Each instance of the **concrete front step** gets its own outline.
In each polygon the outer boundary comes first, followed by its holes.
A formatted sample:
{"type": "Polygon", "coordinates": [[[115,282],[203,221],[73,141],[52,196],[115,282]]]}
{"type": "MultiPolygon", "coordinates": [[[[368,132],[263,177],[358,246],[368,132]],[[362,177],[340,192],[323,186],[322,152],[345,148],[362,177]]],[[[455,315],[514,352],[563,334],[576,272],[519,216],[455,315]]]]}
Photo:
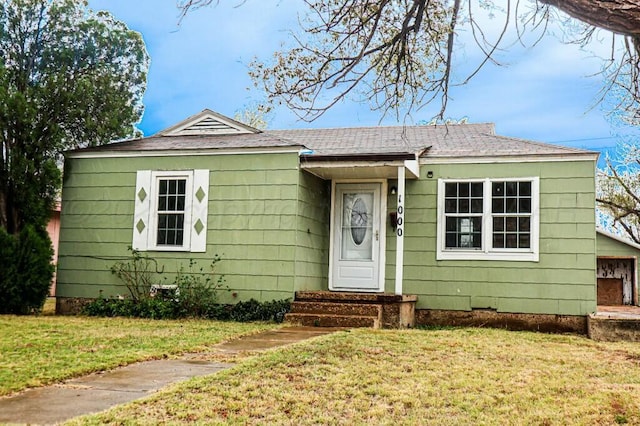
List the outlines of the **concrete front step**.
{"type": "Polygon", "coordinates": [[[417,299],[417,295],[399,295],[388,293],[365,293],[322,291],[298,291],[295,295],[292,312],[286,316],[286,321],[318,326],[359,327],[392,328],[409,328],[415,325],[415,306],[417,299]],[[336,317],[334,321],[327,318],[336,317]],[[348,320],[351,316],[356,319],[348,320]]]}
{"type": "Polygon", "coordinates": [[[640,342],[640,319],[638,316],[619,314],[613,314],[605,312],[599,312],[594,314],[590,314],[587,318],[587,322],[588,336],[592,339],[598,341],[625,341],[640,342]]]}
{"type": "Polygon", "coordinates": [[[285,315],[285,320],[290,323],[295,323],[304,326],[327,327],[338,327],[361,328],[367,327],[370,328],[380,328],[380,323],[379,319],[371,316],[343,315],[327,314],[297,313],[289,313],[285,315]]]}
{"type": "Polygon", "coordinates": [[[382,305],[378,304],[346,303],[307,301],[294,301],[291,306],[291,312],[294,313],[343,315],[348,316],[369,316],[379,318],[382,312],[382,305]]]}

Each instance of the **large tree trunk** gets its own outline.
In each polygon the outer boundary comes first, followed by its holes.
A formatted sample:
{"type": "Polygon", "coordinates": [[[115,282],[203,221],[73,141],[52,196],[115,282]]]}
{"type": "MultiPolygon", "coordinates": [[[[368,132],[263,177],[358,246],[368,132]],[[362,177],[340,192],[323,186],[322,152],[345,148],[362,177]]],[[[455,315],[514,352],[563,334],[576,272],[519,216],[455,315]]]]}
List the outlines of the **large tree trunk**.
{"type": "Polygon", "coordinates": [[[7,210],[8,205],[4,192],[0,190],[0,228],[7,230],[8,219],[7,210]]]}
{"type": "Polygon", "coordinates": [[[552,6],[585,23],[623,35],[636,36],[640,36],[640,0],[537,0],[541,3],[552,6]]]}

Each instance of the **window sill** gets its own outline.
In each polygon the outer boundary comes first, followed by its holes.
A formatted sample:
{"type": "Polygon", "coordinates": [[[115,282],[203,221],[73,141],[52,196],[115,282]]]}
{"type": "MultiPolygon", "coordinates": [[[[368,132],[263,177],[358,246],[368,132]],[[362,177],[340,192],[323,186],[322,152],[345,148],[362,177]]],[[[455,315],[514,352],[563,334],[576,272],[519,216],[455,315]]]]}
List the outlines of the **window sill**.
{"type": "Polygon", "coordinates": [[[516,261],[539,262],[539,253],[535,252],[519,252],[503,251],[499,252],[493,251],[489,252],[468,250],[462,251],[446,250],[448,251],[439,250],[436,255],[436,260],[471,260],[494,261],[516,261]]]}
{"type": "Polygon", "coordinates": [[[190,252],[190,248],[188,247],[181,247],[162,246],[159,246],[155,247],[150,247],[146,250],[144,251],[163,252],[190,252]]]}

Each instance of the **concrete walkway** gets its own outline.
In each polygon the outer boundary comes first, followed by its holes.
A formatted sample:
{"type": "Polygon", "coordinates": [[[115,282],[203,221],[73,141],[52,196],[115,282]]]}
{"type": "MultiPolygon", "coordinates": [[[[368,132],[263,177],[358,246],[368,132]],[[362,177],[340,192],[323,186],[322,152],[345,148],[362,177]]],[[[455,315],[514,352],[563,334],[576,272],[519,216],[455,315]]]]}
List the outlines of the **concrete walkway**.
{"type": "MultiPolygon", "coordinates": [[[[65,421],[77,416],[102,411],[116,405],[132,401],[149,395],[170,384],[186,380],[193,377],[208,375],[231,367],[235,364],[196,360],[201,354],[186,354],[178,359],[156,360],[137,363],[128,366],[73,379],[55,385],[31,389],[8,397],[0,398],[0,423],[25,424],[53,424],[65,421]]],[[[293,343],[314,337],[331,333],[340,329],[332,328],[298,327],[287,327],[240,338],[213,346],[210,353],[220,353],[231,355],[239,353],[256,352],[293,343]]]]}

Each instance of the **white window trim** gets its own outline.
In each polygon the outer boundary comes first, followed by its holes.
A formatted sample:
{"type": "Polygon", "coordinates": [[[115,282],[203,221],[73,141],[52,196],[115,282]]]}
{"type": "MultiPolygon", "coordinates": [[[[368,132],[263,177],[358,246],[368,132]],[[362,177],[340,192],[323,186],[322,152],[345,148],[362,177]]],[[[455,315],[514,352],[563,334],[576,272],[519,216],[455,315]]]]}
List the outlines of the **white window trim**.
{"type": "Polygon", "coordinates": [[[467,179],[462,178],[438,179],[437,208],[437,245],[436,260],[491,260],[539,262],[539,197],[539,177],[520,177],[514,178],[504,177],[502,178],[467,179]],[[527,181],[532,183],[531,230],[531,247],[527,249],[516,249],[510,248],[492,249],[492,243],[493,225],[491,207],[491,182],[504,182],[505,181],[516,182],[527,181]],[[445,184],[454,182],[483,182],[482,244],[480,249],[457,249],[445,248],[445,213],[444,209],[445,193],[445,184]]]}
{"type": "Polygon", "coordinates": [[[155,251],[190,251],[191,245],[192,215],[191,213],[193,201],[193,170],[187,170],[185,171],[151,171],[151,186],[150,215],[149,219],[148,250],[155,251]],[[181,246],[163,245],[157,245],[158,191],[159,179],[186,179],[186,190],[185,199],[183,244],[181,246]]]}
{"type": "Polygon", "coordinates": [[[132,247],[136,250],[143,251],[188,252],[207,252],[207,225],[209,190],[209,179],[210,171],[206,169],[157,171],[149,170],[138,170],[136,174],[136,184],[133,223],[132,247]],[[187,178],[185,201],[185,214],[183,244],[180,246],[156,245],[157,231],[156,226],[158,196],[157,191],[159,178],[187,178]]]}

